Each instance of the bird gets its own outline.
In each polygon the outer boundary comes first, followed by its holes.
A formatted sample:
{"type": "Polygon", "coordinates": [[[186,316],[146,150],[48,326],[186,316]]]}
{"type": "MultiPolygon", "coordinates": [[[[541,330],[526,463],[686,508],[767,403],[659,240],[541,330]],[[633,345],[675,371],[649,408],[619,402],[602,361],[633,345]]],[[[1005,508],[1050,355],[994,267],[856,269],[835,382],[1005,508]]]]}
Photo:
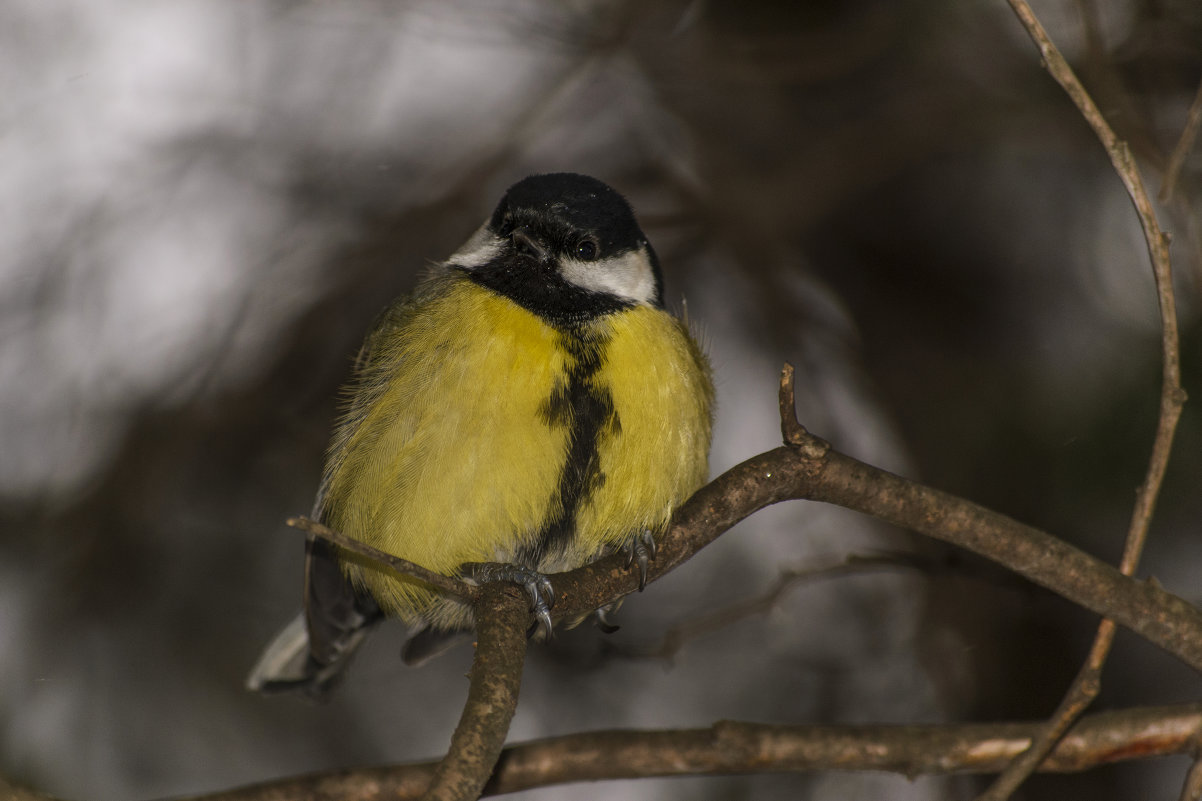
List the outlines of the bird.
{"type": "MultiPolygon", "coordinates": [[[[387,307],[363,342],[344,393],[312,514],[317,521],[358,541],[445,575],[516,581],[530,590],[538,629],[551,634],[549,573],[572,569],[619,550],[638,563],[641,589],[656,540],[666,531],[671,515],[706,480],[714,411],[711,365],[688,322],[666,309],[660,263],[626,199],[604,181],[574,172],[531,175],[510,186],[489,217],[448,260],[435,264],[410,293],[387,307]]],[[[320,699],[338,682],[362,638],[383,618],[399,618],[414,630],[402,653],[405,662],[420,663],[474,624],[469,604],[310,535],[306,539],[304,610],[267,648],[246,683],[260,693],[295,690],[320,699]]]]}

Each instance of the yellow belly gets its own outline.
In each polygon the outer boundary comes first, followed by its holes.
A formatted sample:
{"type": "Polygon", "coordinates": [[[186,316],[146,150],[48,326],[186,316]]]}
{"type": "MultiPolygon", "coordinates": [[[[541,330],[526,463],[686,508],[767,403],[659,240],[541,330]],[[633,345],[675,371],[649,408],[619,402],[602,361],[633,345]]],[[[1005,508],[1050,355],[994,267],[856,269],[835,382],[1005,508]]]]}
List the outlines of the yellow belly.
{"type": "MultiPolygon", "coordinates": [[[[371,337],[369,354],[332,451],[324,484],[323,518],[332,527],[383,550],[447,575],[467,561],[509,561],[534,549],[550,521],[563,517],[562,476],[568,457],[571,422],[549,420],[548,400],[564,387],[575,364],[561,333],[514,303],[457,275],[437,279],[371,337]]],[[[679,322],[660,310],[638,307],[602,318],[591,325],[605,343],[599,368],[588,377],[590,392],[609,394],[617,422],[594,442],[598,478],[578,500],[569,538],[532,565],[546,571],[573,568],[620,544],[641,530],[662,530],[674,508],[705,480],[712,391],[704,359],[679,322]]],[[[386,613],[448,629],[470,624],[464,607],[437,599],[426,587],[348,557],[345,567],[352,580],[370,592],[386,613]]]]}
{"type": "Polygon", "coordinates": [[[616,436],[602,437],[599,446],[600,470],[605,479],[583,505],[577,519],[578,557],[570,567],[579,566],[607,548],[625,544],[631,536],[645,529],[660,534],[675,509],[705,482],[711,430],[712,387],[708,363],[681,323],[661,310],[640,306],[604,319],[610,338],[602,368],[594,380],[610,391],[621,429],[616,436]]]}

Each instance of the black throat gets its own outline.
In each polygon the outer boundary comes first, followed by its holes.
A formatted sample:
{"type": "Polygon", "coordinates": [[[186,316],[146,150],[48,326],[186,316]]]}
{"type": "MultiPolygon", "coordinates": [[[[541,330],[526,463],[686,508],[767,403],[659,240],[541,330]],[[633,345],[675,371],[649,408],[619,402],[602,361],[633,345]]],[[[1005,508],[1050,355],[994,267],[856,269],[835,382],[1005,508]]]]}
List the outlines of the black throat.
{"type": "Polygon", "coordinates": [[[542,265],[529,260],[505,256],[495,259],[480,267],[468,269],[460,267],[472,281],[512,300],[567,335],[589,321],[614,312],[633,307],[634,303],[606,293],[593,292],[567,282],[553,265],[542,265]]]}

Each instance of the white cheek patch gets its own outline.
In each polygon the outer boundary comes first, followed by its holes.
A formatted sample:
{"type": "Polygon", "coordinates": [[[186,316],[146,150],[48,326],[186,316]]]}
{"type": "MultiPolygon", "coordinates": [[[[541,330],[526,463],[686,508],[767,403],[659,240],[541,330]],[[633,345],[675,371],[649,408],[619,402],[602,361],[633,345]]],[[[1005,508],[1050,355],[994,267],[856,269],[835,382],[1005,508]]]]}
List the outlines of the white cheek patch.
{"type": "Polygon", "coordinates": [[[446,261],[470,270],[482,267],[502,252],[505,241],[489,231],[486,222],[446,261]]]}
{"type": "Polygon", "coordinates": [[[570,258],[560,259],[562,277],[570,283],[592,291],[606,293],[631,302],[649,304],[654,302],[656,289],[653,270],[645,248],[641,248],[611,258],[588,262],[570,258]]]}

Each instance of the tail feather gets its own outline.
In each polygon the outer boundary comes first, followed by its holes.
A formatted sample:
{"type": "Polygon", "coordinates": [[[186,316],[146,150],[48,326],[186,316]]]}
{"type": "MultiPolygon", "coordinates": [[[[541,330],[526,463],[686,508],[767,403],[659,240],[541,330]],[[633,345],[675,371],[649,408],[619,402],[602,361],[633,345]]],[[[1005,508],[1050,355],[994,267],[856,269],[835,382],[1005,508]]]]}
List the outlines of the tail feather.
{"type": "Polygon", "coordinates": [[[301,613],[279,632],[266,648],[246,680],[246,689],[256,692],[262,692],[270,685],[283,681],[301,681],[307,678],[305,669],[309,656],[309,641],[304,612],[301,613]]]}
{"type": "Polygon", "coordinates": [[[341,573],[334,548],[324,541],[310,538],[307,543],[305,594],[305,609],[272,640],[247,678],[246,687],[252,691],[264,693],[298,692],[316,699],[323,699],[336,683],[364,638],[381,616],[378,606],[368,597],[356,592],[341,573]]]}

